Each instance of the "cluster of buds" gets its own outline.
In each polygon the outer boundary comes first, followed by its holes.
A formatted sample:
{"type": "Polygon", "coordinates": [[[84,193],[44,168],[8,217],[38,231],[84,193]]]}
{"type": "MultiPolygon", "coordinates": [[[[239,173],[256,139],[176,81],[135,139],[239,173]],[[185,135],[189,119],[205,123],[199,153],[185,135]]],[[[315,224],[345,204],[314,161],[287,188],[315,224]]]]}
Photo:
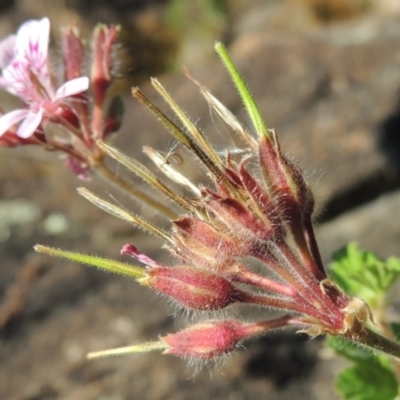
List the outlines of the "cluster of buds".
{"type": "Polygon", "coordinates": [[[93,34],[90,72],[86,74],[85,46],[77,28],[72,27],[62,31],[62,47],[63,76],[58,81],[49,56],[49,44],[50,22],[46,17],[40,20],[29,20],[21,26],[16,35],[10,35],[0,42],[0,87],[19,98],[22,103],[21,108],[3,114],[0,118],[0,147],[14,147],[24,145],[40,145],[50,150],[59,150],[67,156],[67,164],[79,178],[87,178],[91,167],[101,162],[104,154],[96,145],[97,140],[106,139],[109,134],[117,130],[120,126],[122,109],[119,97],[108,99],[107,92],[113,82],[112,65],[112,52],[119,30],[117,26],[98,25],[93,34]],[[49,125],[56,125],[56,130],[49,125]]]}
{"type": "Polygon", "coordinates": [[[223,156],[215,150],[205,135],[182,110],[157,79],[152,79],[152,84],[178,118],[182,126],[178,126],[137,88],[132,89],[134,97],[151,112],[186,150],[193,154],[207,175],[208,183],[196,184],[166,156],[146,146],[145,152],[157,166],[157,174],[101,140],[97,144],[100,149],[123,165],[171,200],[181,211],[181,215],[171,219],[171,229],[167,231],[132,213],[100,198],[85,189],[79,189],[80,194],[102,209],[165,240],[165,248],[177,260],[174,266],[161,264],[140,252],[134,245],[126,244],[121,253],[132,257],[145,267],[40,246],[36,246],[37,251],[69,259],[134,278],[139,283],[149,287],[175,301],[180,307],[204,313],[211,312],[212,318],[200,321],[179,332],[162,337],[159,341],[93,353],[89,357],[159,349],[167,353],[193,359],[210,360],[231,352],[240,342],[254,336],[266,334],[272,330],[290,326],[313,337],[323,334],[339,335],[367,346],[383,349],[388,342],[368,327],[372,320],[369,306],[361,299],[348,297],[327,275],[322,264],[312,225],[313,195],[302,173],[282,152],[275,132],[267,128],[255,102],[223,46],[217,43],[216,49],[240,94],[258,139],[253,138],[248,129],[204,87],[195,82],[211,108],[226,124],[226,128],[244,144],[246,151],[228,151],[223,156]],[[215,311],[228,309],[240,304],[253,305],[280,313],[279,317],[264,319],[246,322],[246,316],[231,319],[228,312],[221,313],[221,318],[215,318],[215,311]],[[161,172],[169,179],[183,187],[182,193],[174,189],[158,176],[161,172]]]}

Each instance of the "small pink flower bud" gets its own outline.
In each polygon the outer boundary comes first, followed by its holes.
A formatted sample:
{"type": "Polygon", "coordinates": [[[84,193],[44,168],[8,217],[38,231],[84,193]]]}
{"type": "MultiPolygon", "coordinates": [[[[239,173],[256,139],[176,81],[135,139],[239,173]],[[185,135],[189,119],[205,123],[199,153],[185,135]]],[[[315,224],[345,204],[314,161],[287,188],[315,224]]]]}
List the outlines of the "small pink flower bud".
{"type": "Polygon", "coordinates": [[[279,199],[278,205],[280,210],[284,215],[286,219],[293,220],[293,212],[296,214],[301,205],[302,193],[297,181],[294,179],[292,165],[283,155],[277,141],[270,138],[270,137],[265,136],[260,139],[259,147],[260,149],[260,165],[267,184],[271,189],[276,199],[279,199]]]}
{"type": "Polygon", "coordinates": [[[115,96],[108,107],[108,111],[104,119],[103,138],[116,131],[120,128],[124,113],[124,106],[123,101],[120,96],[115,96]]]}
{"type": "Polygon", "coordinates": [[[106,92],[112,82],[112,72],[113,62],[112,55],[113,47],[116,41],[120,29],[116,26],[107,26],[100,23],[95,29],[93,34],[92,45],[93,53],[91,79],[93,90],[94,103],[97,105],[103,104],[106,92]]]}
{"type": "Polygon", "coordinates": [[[64,73],[66,81],[72,79],[77,78],[83,75],[84,66],[85,52],[83,42],[80,36],[80,33],[77,27],[70,27],[62,30],[62,50],[65,70],[64,73]]]}
{"type": "Polygon", "coordinates": [[[276,230],[282,230],[281,224],[282,223],[277,212],[276,207],[268,194],[265,190],[256,179],[255,180],[247,170],[245,166],[246,164],[246,160],[244,160],[239,167],[239,171],[241,182],[247,193],[253,200],[258,207],[258,210],[262,212],[271,222],[276,230]]]}
{"type": "Polygon", "coordinates": [[[153,268],[148,272],[148,276],[139,280],[140,283],[147,285],[158,291],[172,298],[182,305],[189,308],[199,310],[215,310],[222,309],[233,303],[240,301],[243,293],[227,280],[210,272],[187,266],[178,266],[176,267],[159,267],[153,268]]]}
{"type": "Polygon", "coordinates": [[[193,358],[206,359],[211,359],[231,352],[236,346],[241,339],[245,338],[248,334],[241,323],[236,321],[210,321],[195,325],[174,334],[168,335],[162,339],[169,347],[163,352],[166,354],[171,354],[193,358]]]}
{"type": "Polygon", "coordinates": [[[222,231],[217,230],[213,227],[205,222],[191,217],[184,216],[173,222],[173,223],[177,228],[174,233],[174,238],[178,249],[182,243],[184,253],[187,249],[191,252],[209,261],[213,264],[217,263],[221,264],[233,257],[241,255],[240,252],[240,246],[239,239],[236,244],[227,234],[222,231]]]}
{"type": "Polygon", "coordinates": [[[83,181],[90,181],[90,173],[89,175],[90,170],[89,165],[84,161],[77,158],[73,156],[68,156],[66,160],[65,161],[65,166],[71,170],[78,178],[79,179],[83,181]]]}
{"type": "Polygon", "coordinates": [[[207,360],[226,354],[234,350],[239,342],[252,336],[280,327],[287,325],[291,317],[285,316],[278,319],[256,323],[243,323],[233,320],[216,320],[206,321],[190,327],[174,334],[168,335],[161,340],[169,347],[163,352],[166,354],[172,354],[192,358],[207,360]]]}
{"type": "Polygon", "coordinates": [[[261,240],[267,240],[272,239],[275,232],[275,230],[271,223],[268,219],[260,220],[249,208],[244,206],[241,202],[235,199],[227,197],[228,198],[220,198],[216,195],[209,193],[207,203],[210,207],[226,225],[231,232],[233,230],[237,233],[238,237],[244,235],[243,241],[248,241],[248,236],[245,231],[250,231],[257,238],[261,240]]]}
{"type": "Polygon", "coordinates": [[[56,116],[56,118],[52,117],[52,118],[57,120],[57,118],[59,118],[66,122],[70,125],[77,129],[80,128],[80,123],[79,119],[74,111],[68,106],[64,104],[63,104],[58,107],[54,113],[54,116],[56,116]]]}
{"type": "Polygon", "coordinates": [[[297,187],[298,192],[299,204],[303,215],[305,214],[307,219],[312,214],[314,207],[314,197],[310,187],[303,174],[298,167],[291,162],[287,160],[286,165],[288,172],[290,173],[294,183],[297,187]]]}
{"type": "Polygon", "coordinates": [[[0,147],[6,147],[11,148],[20,146],[25,145],[42,145],[47,143],[47,140],[45,136],[42,132],[36,132],[31,136],[27,138],[22,138],[16,135],[13,131],[9,130],[4,133],[0,138],[0,147]]]}
{"type": "Polygon", "coordinates": [[[134,245],[130,244],[126,244],[122,247],[121,252],[121,254],[125,254],[136,259],[142,263],[150,267],[164,267],[163,265],[158,263],[149,257],[138,250],[134,245]]]}

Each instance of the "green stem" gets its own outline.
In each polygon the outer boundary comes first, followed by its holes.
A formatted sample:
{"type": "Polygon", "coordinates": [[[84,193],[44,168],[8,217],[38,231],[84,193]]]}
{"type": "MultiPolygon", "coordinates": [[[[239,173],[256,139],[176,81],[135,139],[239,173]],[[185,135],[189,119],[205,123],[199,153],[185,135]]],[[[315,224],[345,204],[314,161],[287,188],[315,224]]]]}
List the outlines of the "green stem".
{"type": "Polygon", "coordinates": [[[348,338],[356,343],[378,352],[382,353],[393,358],[395,362],[400,362],[400,343],[393,341],[366,327],[363,332],[356,338],[348,338]]]}
{"type": "MultiPolygon", "coordinates": [[[[395,342],[395,336],[392,331],[389,324],[386,320],[385,315],[385,309],[387,305],[383,302],[379,302],[379,305],[374,311],[375,322],[382,332],[384,333],[385,337],[395,342]]],[[[392,361],[397,380],[400,386],[400,361],[394,358],[392,361]]]]}

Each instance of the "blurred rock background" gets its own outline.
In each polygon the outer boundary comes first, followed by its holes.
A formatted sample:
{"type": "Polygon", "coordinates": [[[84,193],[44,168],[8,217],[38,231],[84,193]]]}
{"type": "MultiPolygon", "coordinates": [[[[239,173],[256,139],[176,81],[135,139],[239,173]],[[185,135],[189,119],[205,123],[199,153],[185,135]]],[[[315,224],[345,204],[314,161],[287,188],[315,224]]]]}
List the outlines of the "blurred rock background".
{"type": "MultiPolygon", "coordinates": [[[[318,197],[317,234],[324,260],[328,263],[332,251],[354,240],[383,257],[400,255],[400,4],[397,0],[168,0],[75,0],[55,1],[2,0],[0,4],[0,37],[12,32],[26,19],[48,16],[52,19],[52,43],[57,46],[59,27],[76,22],[88,38],[96,22],[119,23],[123,29],[117,52],[122,60],[117,69],[119,80],[117,89],[126,92],[126,114],[123,127],[115,140],[116,145],[140,159],[140,147],[145,143],[167,152],[174,142],[129,95],[130,87],[139,84],[151,97],[153,93],[146,79],[156,74],[205,131],[218,132],[217,122],[210,118],[208,108],[193,85],[179,72],[182,64],[247,124],[241,104],[226,74],[211,49],[215,40],[224,40],[260,104],[269,126],[275,128],[285,149],[306,171],[318,197]]],[[[97,210],[76,194],[75,188],[83,185],[64,166],[56,154],[25,148],[14,150],[0,150],[0,398],[9,400],[116,400],[219,399],[223,400],[286,399],[339,399],[333,390],[335,373],[344,365],[318,340],[312,341],[290,332],[252,341],[217,370],[202,369],[193,379],[193,370],[180,360],[158,354],[151,354],[87,361],[84,355],[89,351],[152,340],[181,326],[183,320],[174,321],[172,308],[153,293],[128,280],[65,262],[36,256],[31,247],[37,243],[117,258],[122,245],[129,241],[159,261],[166,257],[157,241],[97,210]]],[[[95,180],[85,185],[105,198],[110,194],[134,210],[152,217],[151,211],[142,206],[130,203],[112,188],[95,180]]],[[[9,97],[0,97],[6,110],[9,97]]]]}

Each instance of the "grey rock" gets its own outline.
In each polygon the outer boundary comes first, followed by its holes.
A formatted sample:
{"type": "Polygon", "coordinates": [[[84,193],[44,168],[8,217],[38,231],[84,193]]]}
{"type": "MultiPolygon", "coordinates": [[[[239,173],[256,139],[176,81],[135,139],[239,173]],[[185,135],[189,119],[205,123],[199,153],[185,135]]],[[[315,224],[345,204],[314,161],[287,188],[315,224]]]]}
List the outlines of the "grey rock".
{"type": "Polygon", "coordinates": [[[361,248],[364,248],[374,252],[381,258],[386,258],[390,256],[395,256],[400,257],[400,223],[399,219],[400,211],[400,190],[394,192],[382,195],[374,201],[351,210],[318,227],[316,231],[317,239],[319,243],[324,260],[327,264],[333,252],[352,241],[358,242],[361,248]]]}

